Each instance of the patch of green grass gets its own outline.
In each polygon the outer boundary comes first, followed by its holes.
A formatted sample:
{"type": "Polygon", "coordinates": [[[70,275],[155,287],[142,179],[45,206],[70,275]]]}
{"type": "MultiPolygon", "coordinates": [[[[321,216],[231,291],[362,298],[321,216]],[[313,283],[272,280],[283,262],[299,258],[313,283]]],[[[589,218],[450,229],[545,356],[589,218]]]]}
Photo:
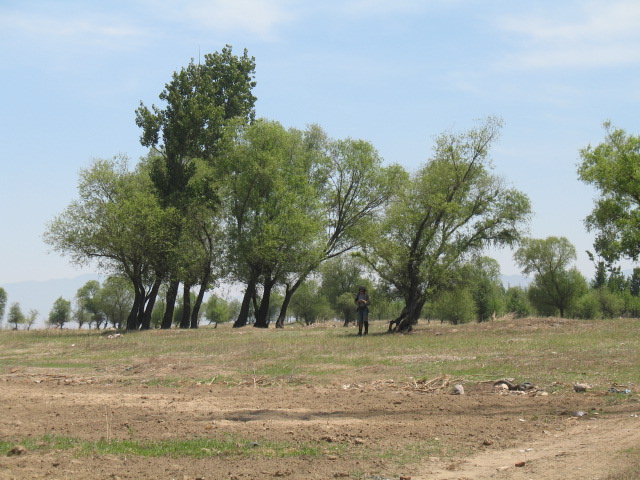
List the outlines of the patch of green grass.
{"type": "Polygon", "coordinates": [[[404,443],[401,447],[388,449],[376,454],[377,457],[392,461],[398,465],[404,465],[420,463],[426,458],[433,456],[438,457],[449,457],[463,453],[458,450],[454,450],[439,440],[434,439],[430,440],[411,443],[404,443]]]}
{"type": "Polygon", "coordinates": [[[345,454],[349,445],[336,443],[330,445],[308,444],[293,444],[289,442],[253,441],[229,435],[219,438],[170,439],[156,441],[140,441],[133,439],[123,439],[90,441],[60,436],[46,435],[41,437],[0,441],[0,454],[7,454],[14,445],[22,445],[29,451],[41,451],[74,450],[78,456],[93,455],[132,455],[146,457],[181,457],[202,458],[212,456],[243,456],[265,458],[319,457],[329,454],[345,454]]]}

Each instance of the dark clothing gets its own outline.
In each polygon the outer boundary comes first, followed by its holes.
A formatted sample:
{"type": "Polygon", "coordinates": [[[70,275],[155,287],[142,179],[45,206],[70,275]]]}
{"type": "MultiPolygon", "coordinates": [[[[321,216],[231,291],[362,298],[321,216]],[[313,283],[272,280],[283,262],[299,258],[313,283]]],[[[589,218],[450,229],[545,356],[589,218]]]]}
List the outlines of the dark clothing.
{"type": "Polygon", "coordinates": [[[362,335],[362,329],[364,325],[365,330],[364,334],[367,335],[368,333],[368,315],[369,311],[368,307],[370,303],[369,295],[364,291],[359,291],[355,298],[355,302],[357,306],[357,318],[358,326],[359,330],[358,335],[362,335]]]}

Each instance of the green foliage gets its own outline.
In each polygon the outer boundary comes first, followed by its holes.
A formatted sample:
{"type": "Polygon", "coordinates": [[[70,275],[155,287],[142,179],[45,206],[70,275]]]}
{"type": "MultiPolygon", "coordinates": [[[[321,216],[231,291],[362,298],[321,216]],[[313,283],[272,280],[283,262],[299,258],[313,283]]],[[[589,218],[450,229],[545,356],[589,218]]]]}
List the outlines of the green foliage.
{"type": "Polygon", "coordinates": [[[578,299],[570,312],[572,317],[588,320],[602,318],[602,311],[600,307],[600,302],[596,290],[590,290],[578,299]]]}
{"type": "Polygon", "coordinates": [[[504,288],[500,276],[500,268],[498,262],[494,259],[487,257],[479,257],[472,260],[463,270],[467,275],[466,281],[472,293],[476,308],[478,321],[486,321],[503,313],[505,308],[504,295],[504,288]]]}
{"type": "Polygon", "coordinates": [[[596,251],[610,263],[622,257],[626,257],[636,261],[640,253],[640,137],[627,134],[624,130],[615,128],[608,122],[604,124],[605,130],[605,141],[595,147],[589,146],[580,151],[582,162],[579,166],[578,173],[580,180],[595,187],[600,195],[591,214],[585,220],[587,229],[596,233],[594,245],[596,251]]]}
{"type": "Polygon", "coordinates": [[[452,291],[442,292],[435,301],[433,307],[433,314],[438,320],[449,322],[455,325],[470,322],[476,319],[478,314],[476,303],[471,292],[466,289],[460,288],[452,291]]]}
{"type": "Polygon", "coordinates": [[[519,286],[516,286],[508,288],[505,294],[506,310],[507,312],[516,314],[517,317],[522,318],[530,316],[533,312],[532,306],[529,300],[528,294],[526,290],[519,286]]]}
{"type": "Polygon", "coordinates": [[[253,95],[255,59],[248,56],[247,51],[240,57],[233,54],[231,46],[227,45],[220,53],[205,54],[203,63],[191,61],[188,66],[176,72],[159,97],[166,105],[163,109],[155,106],[150,109],[141,103],[136,112],[136,123],[142,129],[141,144],[152,148],[161,154],[152,164],[151,177],[164,205],[183,206],[192,202],[194,197],[190,181],[196,170],[193,159],[199,158],[211,161],[227,148],[229,142],[225,138],[225,130],[229,125],[246,124],[255,119],[254,106],[256,99],[253,95]]]}
{"type": "MultiPolygon", "coordinates": [[[[131,283],[124,278],[119,276],[110,276],[104,281],[98,294],[98,302],[100,311],[104,313],[107,322],[114,328],[120,329],[125,325],[128,314],[132,307],[134,300],[134,294],[131,283]]],[[[95,318],[96,324],[96,329],[100,326],[95,318]]]]}
{"type": "Polygon", "coordinates": [[[354,294],[349,292],[345,292],[340,295],[334,300],[334,307],[340,315],[344,321],[344,325],[347,325],[352,322],[356,321],[356,309],[354,303],[354,294]]]}
{"type": "Polygon", "coordinates": [[[15,302],[11,304],[8,314],[7,321],[8,324],[12,325],[14,330],[17,330],[21,324],[25,323],[25,317],[18,302],[15,302]]]}
{"type": "Polygon", "coordinates": [[[488,245],[513,245],[521,236],[522,228],[530,213],[530,203],[525,195],[514,189],[507,188],[501,178],[490,173],[489,149],[498,136],[502,123],[499,119],[489,118],[480,127],[458,135],[446,132],[437,138],[434,156],[417,173],[396,182],[396,195],[386,210],[384,218],[366,233],[364,255],[368,263],[382,279],[392,285],[405,302],[402,330],[416,321],[424,304],[430,296],[449,284],[453,275],[466,258],[479,253],[488,245]]]}
{"type": "Polygon", "coordinates": [[[86,323],[90,325],[94,322],[98,327],[102,322],[104,314],[102,308],[100,293],[101,288],[100,283],[96,280],[91,280],[77,290],[76,297],[76,301],[77,307],[74,313],[74,317],[80,328],[86,323]]]}
{"type": "Polygon", "coordinates": [[[59,328],[63,328],[64,324],[70,321],[71,315],[71,302],[60,297],[54,302],[51,312],[50,310],[48,321],[49,325],[54,326],[59,328]]]}
{"type": "MultiPolygon", "coordinates": [[[[309,325],[326,320],[333,317],[333,313],[330,305],[327,299],[319,293],[319,286],[316,281],[311,280],[306,282],[300,287],[291,301],[291,309],[296,317],[307,325],[309,325]]],[[[351,302],[353,303],[353,296],[351,302]]]]}
{"type": "Polygon", "coordinates": [[[240,306],[238,300],[233,300],[229,301],[217,295],[211,295],[204,306],[204,318],[210,323],[226,323],[232,321],[238,314],[240,306]]]}
{"type": "Polygon", "coordinates": [[[522,246],[515,252],[514,259],[525,275],[533,275],[533,281],[528,289],[529,298],[538,311],[545,315],[553,315],[559,312],[560,316],[564,316],[573,305],[587,290],[588,286],[586,280],[575,267],[569,268],[576,258],[575,247],[564,237],[549,237],[545,239],[527,239],[522,242],[522,246]]]}

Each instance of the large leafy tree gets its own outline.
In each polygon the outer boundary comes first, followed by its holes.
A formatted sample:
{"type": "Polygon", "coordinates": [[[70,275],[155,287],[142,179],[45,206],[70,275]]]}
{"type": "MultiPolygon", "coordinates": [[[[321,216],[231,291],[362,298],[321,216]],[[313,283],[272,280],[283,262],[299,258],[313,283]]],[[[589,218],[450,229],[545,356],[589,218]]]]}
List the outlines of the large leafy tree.
{"type": "Polygon", "coordinates": [[[405,304],[401,313],[392,323],[397,331],[409,331],[417,321],[427,300],[449,285],[450,279],[464,262],[490,245],[513,245],[520,239],[524,224],[530,213],[530,202],[524,194],[506,185],[504,180],[491,173],[490,148],[497,139],[502,123],[499,119],[491,117],[478,127],[461,134],[445,133],[437,137],[433,158],[415,174],[396,184],[396,195],[387,208],[383,219],[363,235],[363,257],[375,272],[394,288],[405,304]]]}
{"type": "Polygon", "coordinates": [[[326,179],[323,166],[318,157],[314,139],[317,133],[313,128],[303,132],[295,129],[286,129],[277,122],[261,120],[241,130],[235,149],[227,160],[227,182],[225,196],[228,214],[226,239],[229,243],[229,262],[232,279],[246,285],[242,306],[234,327],[246,326],[251,301],[255,300],[256,327],[267,327],[269,322],[270,298],[273,289],[289,272],[297,272],[313,258],[317,257],[318,243],[323,227],[320,194],[326,179]],[[257,306],[258,286],[262,288],[260,302],[257,306]]]}
{"type": "Polygon", "coordinates": [[[338,140],[327,139],[325,135],[319,134],[317,143],[328,163],[327,181],[321,197],[324,212],[322,236],[319,240],[320,249],[316,250],[316,255],[308,257],[300,270],[287,274],[285,281],[285,294],[281,310],[276,325],[283,326],[287,309],[293,295],[306,279],[315,272],[321,264],[356,248],[363,230],[383,209],[395,190],[406,174],[400,166],[396,165],[383,166],[383,160],[370,142],[352,139],[338,140]]]}
{"type": "Polygon", "coordinates": [[[533,276],[533,281],[527,290],[531,301],[541,314],[553,314],[557,312],[563,317],[567,311],[588,289],[587,282],[573,264],[576,259],[576,249],[565,237],[549,237],[545,239],[525,239],[514,255],[515,260],[524,274],[533,276]]]}
{"type": "Polygon", "coordinates": [[[48,225],[43,239],[57,251],[70,256],[73,262],[81,265],[93,262],[97,267],[109,273],[124,275],[129,279],[135,292],[134,301],[127,319],[127,329],[148,328],[152,305],[149,294],[157,289],[156,268],[157,259],[167,258],[175,246],[172,242],[176,230],[181,228],[181,220],[176,209],[162,208],[157,199],[152,193],[148,175],[144,171],[144,165],[133,171],[129,170],[126,158],[119,157],[109,160],[97,160],[88,168],[80,172],[79,199],[74,201],[48,225]]]}
{"type": "MultiPolygon", "coordinates": [[[[177,209],[185,220],[194,218],[193,210],[208,207],[215,211],[218,203],[216,182],[193,182],[204,170],[215,176],[216,161],[229,146],[232,136],[225,134],[231,126],[247,124],[254,120],[256,98],[251,91],[254,87],[255,58],[249,57],[246,48],[242,56],[235,56],[228,44],[222,51],[205,55],[203,63],[191,61],[189,65],[176,72],[159,97],[165,106],[148,108],[142,102],[136,112],[136,123],[142,130],[141,143],[153,150],[150,174],[157,195],[163,206],[177,209]]],[[[190,287],[197,280],[202,286],[191,316],[191,325],[195,326],[202,295],[209,285],[211,273],[206,271],[207,265],[190,258],[189,247],[198,242],[212,253],[207,244],[210,238],[205,237],[200,223],[198,227],[176,231],[173,239],[174,253],[171,257],[163,259],[163,268],[158,277],[168,275],[170,280],[165,301],[166,307],[162,328],[170,327],[180,280],[184,283],[183,299],[188,300],[190,287]],[[195,241],[188,236],[196,231],[200,234],[195,241]],[[199,263],[199,272],[194,274],[194,263],[199,263]],[[186,263],[192,264],[184,269],[186,263]]],[[[190,304],[183,307],[182,327],[189,326],[190,304]]]]}
{"type": "Polygon", "coordinates": [[[599,254],[610,263],[624,257],[637,261],[640,255],[640,137],[627,134],[623,129],[615,128],[608,122],[604,124],[605,140],[595,147],[589,146],[580,151],[582,162],[578,168],[578,176],[582,181],[595,187],[600,195],[591,214],[587,217],[585,222],[588,230],[596,233],[594,247],[599,254]]]}

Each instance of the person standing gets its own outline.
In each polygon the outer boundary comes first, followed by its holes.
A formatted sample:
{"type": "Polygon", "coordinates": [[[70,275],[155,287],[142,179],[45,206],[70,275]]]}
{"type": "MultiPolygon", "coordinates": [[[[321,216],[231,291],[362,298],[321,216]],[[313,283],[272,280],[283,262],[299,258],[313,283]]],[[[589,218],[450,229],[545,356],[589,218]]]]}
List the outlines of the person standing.
{"type": "Polygon", "coordinates": [[[365,287],[360,285],[358,293],[355,298],[355,302],[357,306],[358,336],[362,336],[363,332],[362,331],[364,326],[364,335],[368,335],[368,315],[369,311],[368,307],[370,304],[370,300],[365,287]]]}

